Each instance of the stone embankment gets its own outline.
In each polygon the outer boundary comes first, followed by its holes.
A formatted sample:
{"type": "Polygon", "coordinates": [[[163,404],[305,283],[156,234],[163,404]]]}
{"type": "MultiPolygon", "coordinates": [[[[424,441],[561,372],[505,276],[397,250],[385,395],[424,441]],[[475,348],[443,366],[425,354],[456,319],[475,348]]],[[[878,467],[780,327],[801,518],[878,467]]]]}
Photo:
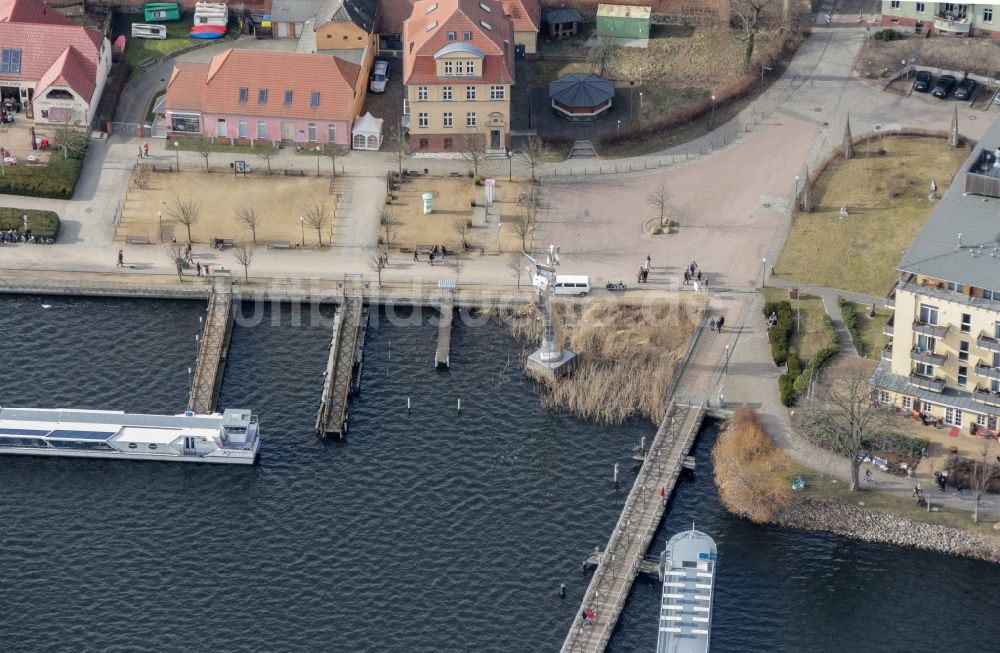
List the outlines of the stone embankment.
{"type": "Polygon", "coordinates": [[[864,541],[910,547],[1000,563],[1000,538],[992,538],[956,528],[929,524],[836,501],[799,498],[773,522],[779,525],[808,530],[829,532],[864,541]]]}

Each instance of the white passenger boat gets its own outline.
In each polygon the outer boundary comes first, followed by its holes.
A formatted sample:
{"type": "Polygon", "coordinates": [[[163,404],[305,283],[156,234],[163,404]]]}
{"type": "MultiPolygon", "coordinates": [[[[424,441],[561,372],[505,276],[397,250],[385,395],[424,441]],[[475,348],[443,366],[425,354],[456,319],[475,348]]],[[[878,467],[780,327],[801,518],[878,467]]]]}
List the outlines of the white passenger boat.
{"type": "Polygon", "coordinates": [[[710,536],[693,528],[689,531],[676,534],[670,539],[661,558],[662,593],[657,648],[657,653],[705,653],[709,650],[714,580],[717,555],[716,544],[710,536]]]}
{"type": "Polygon", "coordinates": [[[248,410],[228,409],[221,414],[197,415],[190,412],[176,416],[161,415],[127,414],[121,411],[61,409],[0,408],[0,454],[10,454],[117,459],[242,464],[249,465],[256,461],[260,444],[258,418],[248,410]]]}

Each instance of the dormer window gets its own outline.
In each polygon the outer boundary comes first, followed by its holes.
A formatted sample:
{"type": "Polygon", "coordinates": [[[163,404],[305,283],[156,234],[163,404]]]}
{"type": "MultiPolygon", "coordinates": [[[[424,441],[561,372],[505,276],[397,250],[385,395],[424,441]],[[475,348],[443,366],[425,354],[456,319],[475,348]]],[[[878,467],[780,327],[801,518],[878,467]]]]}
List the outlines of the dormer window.
{"type": "Polygon", "coordinates": [[[429,14],[436,10],[438,6],[436,2],[426,9],[425,14],[429,14]]]}
{"type": "Polygon", "coordinates": [[[239,103],[243,104],[247,103],[248,99],[249,89],[246,87],[241,87],[239,90],[239,103]]]}
{"type": "Polygon", "coordinates": [[[487,12],[491,13],[491,9],[488,5],[483,2],[480,2],[480,8],[487,12]]]}
{"type": "Polygon", "coordinates": [[[425,27],[425,31],[430,32],[437,28],[438,24],[439,23],[435,20],[428,24],[426,28],[425,27]]]}
{"type": "Polygon", "coordinates": [[[485,21],[480,21],[481,26],[487,30],[492,31],[492,28],[493,29],[491,25],[485,21]]]}
{"type": "Polygon", "coordinates": [[[468,59],[465,63],[465,75],[475,75],[475,66],[474,61],[468,59]]]}

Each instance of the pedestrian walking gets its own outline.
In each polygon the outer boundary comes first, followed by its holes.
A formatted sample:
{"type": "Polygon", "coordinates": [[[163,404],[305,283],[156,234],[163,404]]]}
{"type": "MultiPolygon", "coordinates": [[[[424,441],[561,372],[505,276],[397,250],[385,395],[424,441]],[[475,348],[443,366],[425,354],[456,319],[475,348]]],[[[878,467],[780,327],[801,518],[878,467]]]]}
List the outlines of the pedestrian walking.
{"type": "Polygon", "coordinates": [[[707,290],[709,285],[708,278],[706,274],[702,282],[703,287],[707,290]]]}
{"type": "Polygon", "coordinates": [[[201,277],[202,267],[199,261],[197,264],[196,262],[196,272],[198,277],[201,277]]]}
{"type": "Polygon", "coordinates": [[[724,315],[722,315],[718,318],[717,325],[717,330],[720,334],[721,333],[723,328],[724,322],[724,315]]]}
{"type": "Polygon", "coordinates": [[[647,269],[643,269],[642,272],[642,281],[643,283],[647,283],[649,270],[647,269]]]}
{"type": "Polygon", "coordinates": [[[637,278],[636,283],[641,283],[642,281],[643,269],[640,267],[637,271],[637,278]]]}
{"type": "Polygon", "coordinates": [[[124,263],[123,250],[119,248],[117,256],[117,267],[124,267],[124,263]]]}
{"type": "Polygon", "coordinates": [[[911,497],[915,497],[913,498],[919,497],[920,493],[919,486],[914,486],[914,488],[911,494],[911,497]]]}
{"type": "Polygon", "coordinates": [[[717,323],[715,319],[713,317],[710,321],[710,330],[714,332],[715,332],[717,323]]]}
{"type": "Polygon", "coordinates": [[[141,144],[138,148],[138,158],[142,158],[143,156],[143,150],[141,144]]]}
{"type": "Polygon", "coordinates": [[[144,142],[142,146],[143,153],[144,157],[148,158],[148,154],[149,148],[148,142],[144,142]]]}
{"type": "Polygon", "coordinates": [[[650,268],[651,264],[651,256],[648,254],[645,262],[644,269],[648,272],[650,268]]]}
{"type": "Polygon", "coordinates": [[[697,264],[693,259],[689,267],[690,274],[693,276],[697,268],[697,264]]]}
{"type": "Polygon", "coordinates": [[[699,269],[697,272],[697,273],[696,277],[699,282],[702,280],[702,271],[699,269]]]}
{"type": "Polygon", "coordinates": [[[418,253],[415,249],[413,255],[413,259],[416,263],[416,261],[419,261],[418,254],[418,253]]]}
{"type": "Polygon", "coordinates": [[[688,285],[690,281],[690,274],[687,268],[685,268],[684,273],[684,278],[683,285],[688,285]]]}
{"type": "Polygon", "coordinates": [[[433,253],[433,252],[429,254],[429,262],[430,266],[433,266],[435,257],[433,253]]]}

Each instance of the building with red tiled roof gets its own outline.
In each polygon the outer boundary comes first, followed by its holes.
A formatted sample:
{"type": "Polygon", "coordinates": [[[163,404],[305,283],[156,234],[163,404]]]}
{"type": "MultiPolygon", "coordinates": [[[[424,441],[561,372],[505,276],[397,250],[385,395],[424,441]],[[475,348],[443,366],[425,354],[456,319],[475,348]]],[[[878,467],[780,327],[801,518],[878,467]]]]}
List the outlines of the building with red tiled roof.
{"type": "Polygon", "coordinates": [[[511,87],[514,83],[514,39],[512,22],[504,13],[500,0],[420,0],[415,4],[410,18],[404,23],[402,43],[403,51],[403,79],[406,101],[404,122],[408,121],[411,146],[414,151],[461,151],[468,148],[471,139],[483,143],[490,151],[504,151],[509,145],[511,87]]]}
{"type": "Polygon", "coordinates": [[[358,65],[327,55],[229,49],[214,57],[210,63],[182,63],[175,66],[169,81],[164,105],[169,136],[204,136],[212,139],[252,145],[260,141],[288,145],[350,145],[351,127],[362,106],[367,81],[358,65]]]}
{"type": "Polygon", "coordinates": [[[0,96],[7,101],[23,108],[27,117],[41,123],[66,123],[84,126],[90,124],[96,111],[111,65],[111,45],[99,31],[74,24],[40,0],[0,0],[0,96]]]}
{"type": "MultiPolygon", "coordinates": [[[[536,53],[537,34],[541,24],[541,0],[501,0],[504,14],[513,21],[515,50],[519,55],[524,54],[530,56],[536,53]]],[[[394,43],[403,30],[403,24],[412,15],[413,5],[419,0],[387,0],[381,3],[377,18],[376,27],[379,34],[388,38],[388,43],[394,43]]]]}

